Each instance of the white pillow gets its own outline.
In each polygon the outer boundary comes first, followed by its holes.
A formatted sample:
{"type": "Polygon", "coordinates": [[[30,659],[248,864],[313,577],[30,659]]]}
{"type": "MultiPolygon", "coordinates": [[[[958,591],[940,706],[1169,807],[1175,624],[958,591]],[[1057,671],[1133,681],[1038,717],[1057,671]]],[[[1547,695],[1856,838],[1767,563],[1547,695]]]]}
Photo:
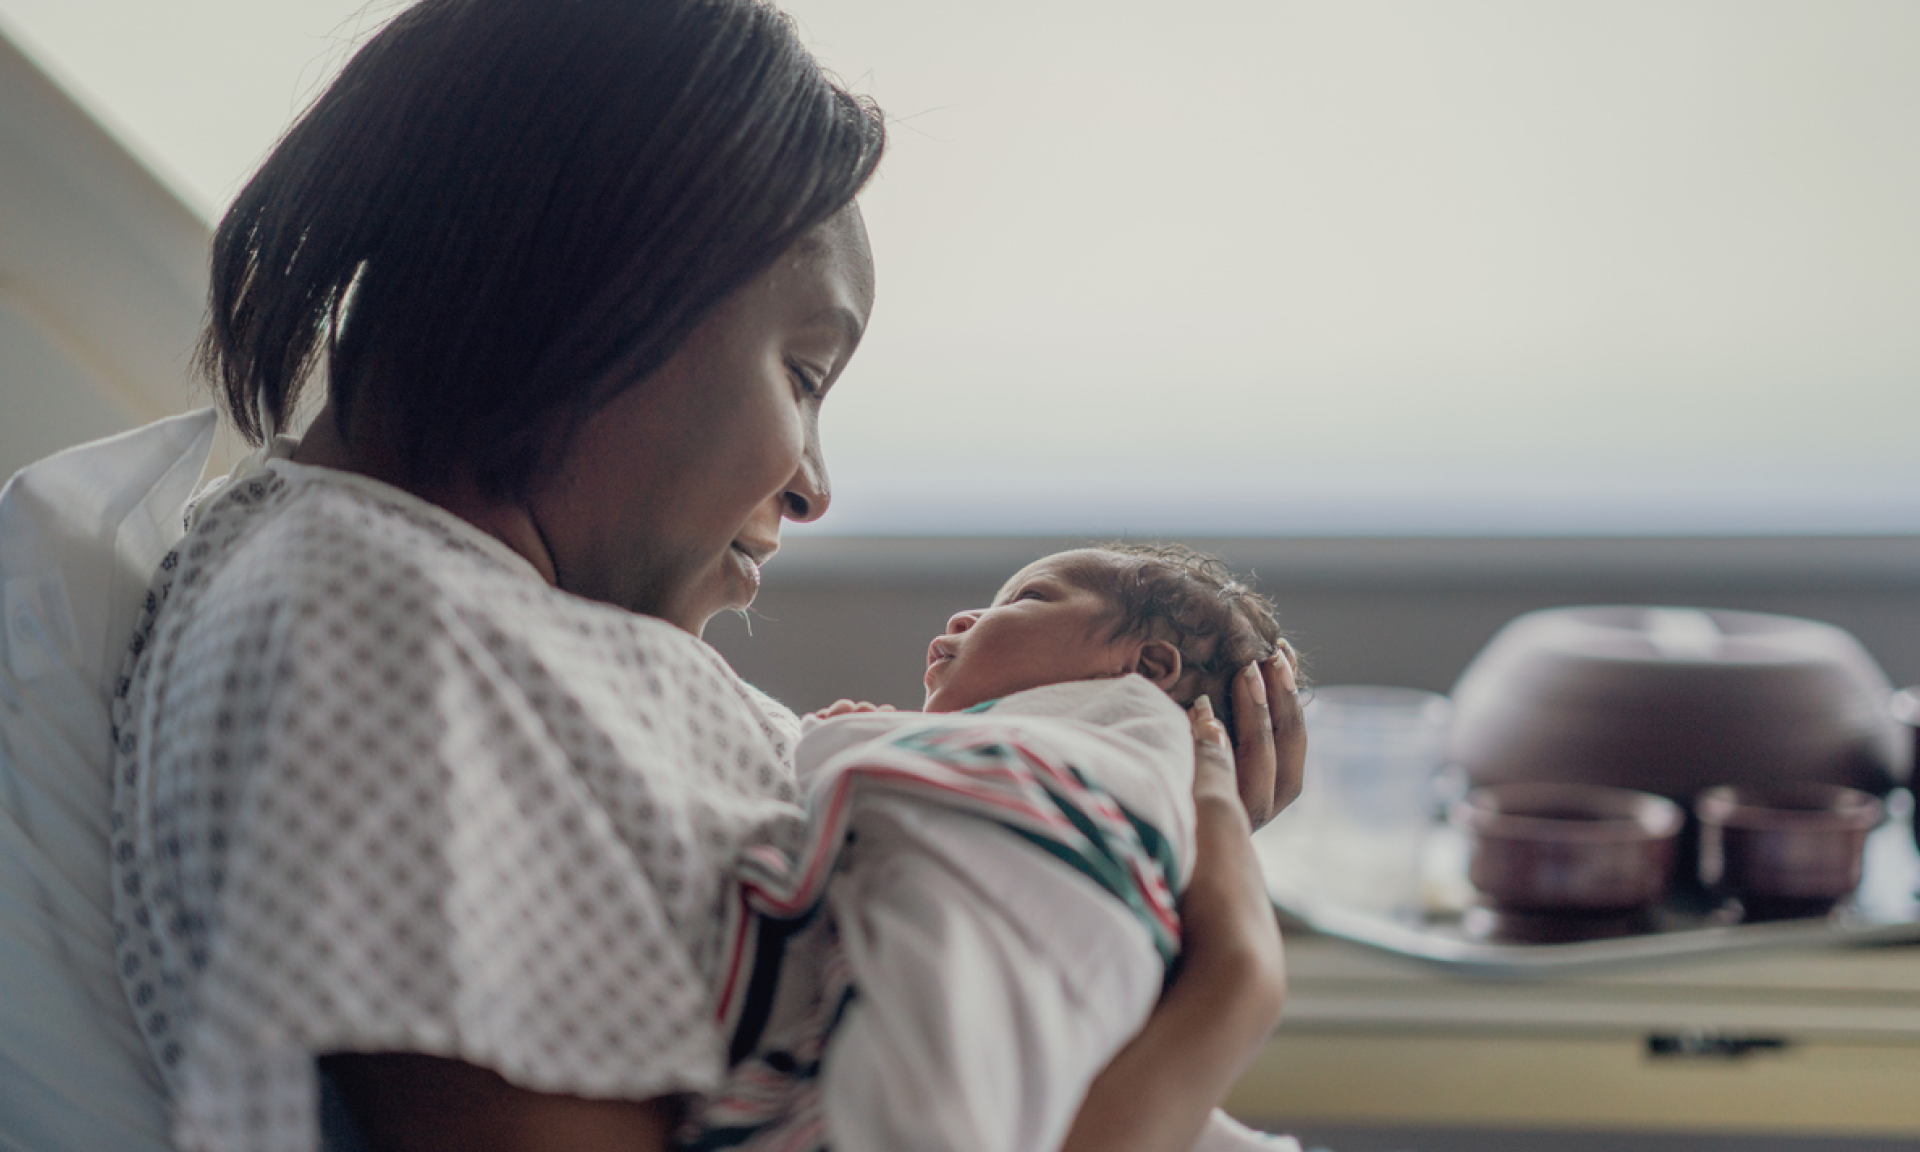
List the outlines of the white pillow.
{"type": "Polygon", "coordinates": [[[164,1092],[115,972],[109,857],[111,734],[108,706],[140,607],[158,563],[182,535],[182,516],[210,453],[217,420],[208,408],[62,452],[23,469],[0,492],[0,883],[0,1118],[0,1146],[47,1152],[158,1152],[169,1147],[164,1092]]]}

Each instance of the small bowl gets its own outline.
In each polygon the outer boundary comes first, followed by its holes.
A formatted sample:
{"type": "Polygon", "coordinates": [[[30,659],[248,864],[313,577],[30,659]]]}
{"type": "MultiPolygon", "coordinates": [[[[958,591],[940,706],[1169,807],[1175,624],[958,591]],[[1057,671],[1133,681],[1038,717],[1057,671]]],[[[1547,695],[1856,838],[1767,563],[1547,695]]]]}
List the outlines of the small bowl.
{"type": "Polygon", "coordinates": [[[1616,919],[1649,910],[1662,899],[1671,884],[1676,840],[1685,822],[1683,812],[1669,800],[1645,792],[1595,785],[1550,783],[1514,783],[1474,788],[1450,808],[1449,821],[1468,836],[1469,878],[1491,912],[1524,917],[1602,917],[1616,919]]]}
{"type": "MultiPolygon", "coordinates": [[[[1920,686],[1911,686],[1896,692],[1891,698],[1889,711],[1895,723],[1906,733],[1910,759],[1916,768],[1920,768],[1920,686]]],[[[1920,819],[1914,822],[1915,843],[1920,844],[1920,819]]]]}
{"type": "Polygon", "coordinates": [[[1756,787],[1716,787],[1703,792],[1693,805],[1701,826],[1699,867],[1701,880],[1714,892],[1739,899],[1748,920],[1796,918],[1824,915],[1860,885],[1866,837],[1884,818],[1884,804],[1865,792],[1833,785],[1795,783],[1756,787]]]}

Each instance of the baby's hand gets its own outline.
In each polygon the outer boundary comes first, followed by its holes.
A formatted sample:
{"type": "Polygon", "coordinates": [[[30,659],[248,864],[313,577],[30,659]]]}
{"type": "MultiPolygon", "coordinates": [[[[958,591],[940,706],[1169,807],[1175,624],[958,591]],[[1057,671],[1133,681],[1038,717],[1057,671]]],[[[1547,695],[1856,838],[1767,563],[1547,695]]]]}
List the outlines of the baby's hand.
{"type": "Polygon", "coordinates": [[[876,705],[869,702],[840,699],[825,708],[809,714],[807,719],[819,721],[855,713],[892,712],[896,709],[890,705],[876,705]]]}

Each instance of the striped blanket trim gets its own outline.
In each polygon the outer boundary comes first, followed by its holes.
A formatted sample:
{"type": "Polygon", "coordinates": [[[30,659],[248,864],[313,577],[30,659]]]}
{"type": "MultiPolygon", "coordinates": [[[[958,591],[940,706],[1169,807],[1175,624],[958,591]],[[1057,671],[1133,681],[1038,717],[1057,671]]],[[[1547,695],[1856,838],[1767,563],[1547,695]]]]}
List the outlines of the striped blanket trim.
{"type": "Polygon", "coordinates": [[[819,1078],[827,1043],[855,993],[846,954],[835,947],[821,976],[825,988],[810,1016],[795,1029],[797,1042],[790,1050],[751,1052],[730,1070],[723,1091],[698,1099],[676,1139],[677,1152],[719,1152],[751,1145],[752,1152],[820,1152],[828,1147],[826,1119],[819,1078]]]}

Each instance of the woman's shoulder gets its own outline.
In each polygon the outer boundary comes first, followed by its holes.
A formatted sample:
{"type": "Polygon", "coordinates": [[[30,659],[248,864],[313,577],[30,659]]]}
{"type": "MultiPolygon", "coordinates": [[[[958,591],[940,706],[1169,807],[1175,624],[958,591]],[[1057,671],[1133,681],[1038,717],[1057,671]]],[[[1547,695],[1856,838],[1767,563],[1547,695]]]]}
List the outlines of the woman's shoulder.
{"type": "Polygon", "coordinates": [[[259,471],[231,482],[195,507],[189,534],[180,547],[181,583],[191,585],[195,569],[204,569],[201,579],[226,578],[225,596],[249,593],[289,600],[320,596],[340,600],[425,592],[456,600],[547,590],[533,566],[496,539],[441,508],[398,489],[347,473],[275,460],[259,471]]]}
{"type": "Polygon", "coordinates": [[[269,617],[288,635],[314,631],[341,638],[368,631],[389,639],[413,631],[465,633],[483,643],[537,643],[553,637],[599,637],[622,650],[639,650],[724,672],[705,645],[661,621],[566,594],[550,586],[535,568],[501,541],[443,508],[388,485],[352,474],[277,460],[254,475],[234,481],[195,509],[192,528],[176,554],[178,567],[164,585],[192,600],[199,616],[269,617]]]}
{"type": "Polygon", "coordinates": [[[402,491],[344,473],[275,461],[261,472],[235,481],[197,508],[193,528],[162,575],[141,644],[150,646],[160,680],[174,679],[173,670],[237,668],[278,685],[275,696],[381,698],[404,692],[420,710],[484,713],[523,707],[549,719],[558,736],[582,728],[618,738],[623,750],[644,756],[648,748],[673,761],[708,762],[752,744],[752,789],[783,794],[783,783],[761,770],[767,744],[784,775],[790,713],[743,683],[712,647],[662,621],[574,596],[551,587],[527,561],[472,524],[402,491]]]}

